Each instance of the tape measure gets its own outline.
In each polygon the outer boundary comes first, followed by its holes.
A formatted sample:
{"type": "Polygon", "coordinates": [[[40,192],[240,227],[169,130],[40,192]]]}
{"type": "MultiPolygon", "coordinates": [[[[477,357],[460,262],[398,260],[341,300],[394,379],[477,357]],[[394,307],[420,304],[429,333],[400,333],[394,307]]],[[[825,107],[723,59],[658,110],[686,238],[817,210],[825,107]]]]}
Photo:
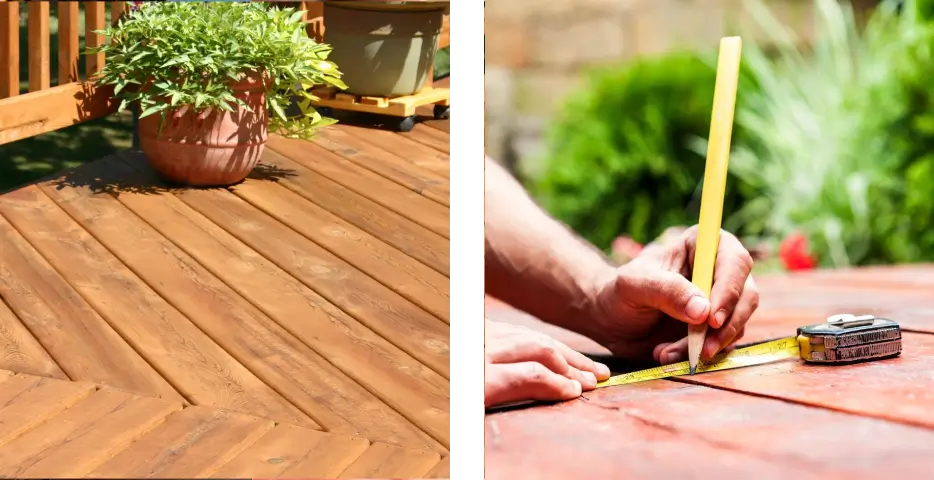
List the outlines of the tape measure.
{"type": "MultiPolygon", "coordinates": [[[[902,347],[900,326],[894,321],[869,315],[857,316],[850,314],[830,316],[825,323],[797,328],[796,336],[759,343],[717,356],[709,361],[698,365],[696,373],[724,370],[768,363],[798,357],[809,363],[837,365],[899,356],[902,347]]],[[[689,362],[685,361],[615,376],[597,384],[596,389],[690,374],[689,362]]]]}

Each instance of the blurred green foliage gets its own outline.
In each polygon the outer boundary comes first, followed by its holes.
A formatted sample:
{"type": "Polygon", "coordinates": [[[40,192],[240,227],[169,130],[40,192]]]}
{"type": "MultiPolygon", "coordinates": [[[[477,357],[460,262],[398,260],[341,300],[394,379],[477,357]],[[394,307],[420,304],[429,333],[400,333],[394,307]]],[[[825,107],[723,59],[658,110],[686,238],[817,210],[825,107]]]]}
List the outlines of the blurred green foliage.
{"type": "MultiPolygon", "coordinates": [[[[860,24],[846,2],[815,0],[818,34],[815,43],[803,48],[765,9],[750,5],[761,27],[772,34],[768,49],[745,41],[743,59],[743,78],[738,95],[727,197],[724,208],[724,227],[751,241],[774,245],[796,231],[805,234],[822,267],[934,260],[934,82],[934,36],[931,25],[934,16],[914,15],[927,9],[910,1],[899,10],[895,1],[883,1],[864,26],[860,24]]],[[[696,223],[714,81],[716,52],[700,57],[679,52],[593,73],[583,88],[569,100],[552,128],[542,174],[531,182],[530,189],[546,209],[600,247],[606,249],[617,235],[625,234],[645,243],[670,226],[696,223]]]]}
{"type": "MultiPolygon", "coordinates": [[[[607,248],[615,237],[624,232],[639,242],[647,242],[663,232],[666,227],[694,223],[699,209],[700,180],[703,176],[705,157],[691,149],[691,144],[697,136],[706,136],[709,128],[716,68],[700,57],[687,53],[676,53],[665,57],[640,59],[622,68],[608,68],[591,72],[586,86],[570,99],[549,132],[548,155],[544,160],[542,173],[529,186],[533,194],[546,209],[600,248],[607,248]]],[[[729,188],[725,208],[732,208],[744,200],[736,188],[729,188]]]]}

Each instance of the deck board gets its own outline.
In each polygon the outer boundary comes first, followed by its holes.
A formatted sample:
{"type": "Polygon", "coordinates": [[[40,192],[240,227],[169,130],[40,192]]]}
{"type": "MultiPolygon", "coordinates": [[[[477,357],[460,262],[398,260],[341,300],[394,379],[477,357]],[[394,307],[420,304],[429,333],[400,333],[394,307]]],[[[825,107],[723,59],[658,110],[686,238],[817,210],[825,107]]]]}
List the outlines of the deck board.
{"type": "Polygon", "coordinates": [[[182,398],[174,388],[123,339],[55,270],[4,218],[0,216],[0,283],[0,292],[9,306],[45,348],[71,380],[101,383],[129,391],[170,398],[182,398]]]}
{"type": "MultiPolygon", "coordinates": [[[[449,454],[449,161],[447,154],[391,132],[359,127],[351,135],[340,130],[329,126],[313,144],[274,136],[260,166],[246,182],[230,188],[186,189],[163,185],[138,152],[129,151],[76,168],[0,196],[0,367],[17,373],[0,372],[0,474],[32,476],[198,477],[325,476],[370,472],[420,475],[445,468],[440,458],[449,454]]],[[[440,142],[447,134],[434,126],[431,135],[440,142]]]]}

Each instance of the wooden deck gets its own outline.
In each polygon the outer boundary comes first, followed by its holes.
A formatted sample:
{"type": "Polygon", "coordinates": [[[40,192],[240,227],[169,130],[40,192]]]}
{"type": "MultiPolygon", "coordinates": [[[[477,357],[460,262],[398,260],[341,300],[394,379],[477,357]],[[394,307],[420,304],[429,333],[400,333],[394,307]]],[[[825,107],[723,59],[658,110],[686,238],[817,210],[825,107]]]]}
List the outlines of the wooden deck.
{"type": "Polygon", "coordinates": [[[229,189],[172,189],[159,182],[139,152],[126,151],[0,196],[0,385],[0,476],[249,477],[253,476],[446,477],[449,445],[449,122],[428,120],[406,134],[346,125],[329,126],[314,143],[271,137],[263,162],[250,179],[229,189]]]}
{"type": "MultiPolygon", "coordinates": [[[[797,326],[822,322],[828,315],[838,313],[870,313],[898,321],[905,331],[902,357],[842,367],[812,366],[793,360],[672,380],[661,380],[595,390],[574,401],[494,413],[486,415],[486,479],[531,477],[543,479],[588,478],[890,478],[930,476],[930,459],[934,449],[934,285],[934,264],[818,272],[759,278],[762,306],[747,326],[744,342],[794,335],[797,326]]],[[[553,334],[582,351],[598,355],[608,353],[593,342],[562,330],[548,327],[495,301],[488,301],[488,318],[531,326],[553,334]]]]}

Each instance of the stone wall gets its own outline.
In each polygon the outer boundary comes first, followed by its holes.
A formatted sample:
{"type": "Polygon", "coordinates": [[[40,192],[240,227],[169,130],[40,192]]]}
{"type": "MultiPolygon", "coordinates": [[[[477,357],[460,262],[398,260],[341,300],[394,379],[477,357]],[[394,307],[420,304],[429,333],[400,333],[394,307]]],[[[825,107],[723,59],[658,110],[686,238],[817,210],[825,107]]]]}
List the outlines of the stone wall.
{"type": "MultiPolygon", "coordinates": [[[[568,93],[580,85],[582,69],[587,66],[621,62],[637,56],[652,55],[683,48],[716,49],[721,36],[743,33],[744,41],[754,41],[764,33],[757,30],[743,0],[487,0],[485,4],[486,26],[486,142],[488,155],[510,165],[536,156],[541,148],[541,133],[549,118],[568,93]]],[[[797,34],[806,44],[814,35],[813,0],[767,0],[766,4],[775,17],[797,34]]],[[[857,1],[860,10],[874,1],[857,1]]],[[[534,165],[523,165],[523,169],[534,169],[534,165]]]]}

